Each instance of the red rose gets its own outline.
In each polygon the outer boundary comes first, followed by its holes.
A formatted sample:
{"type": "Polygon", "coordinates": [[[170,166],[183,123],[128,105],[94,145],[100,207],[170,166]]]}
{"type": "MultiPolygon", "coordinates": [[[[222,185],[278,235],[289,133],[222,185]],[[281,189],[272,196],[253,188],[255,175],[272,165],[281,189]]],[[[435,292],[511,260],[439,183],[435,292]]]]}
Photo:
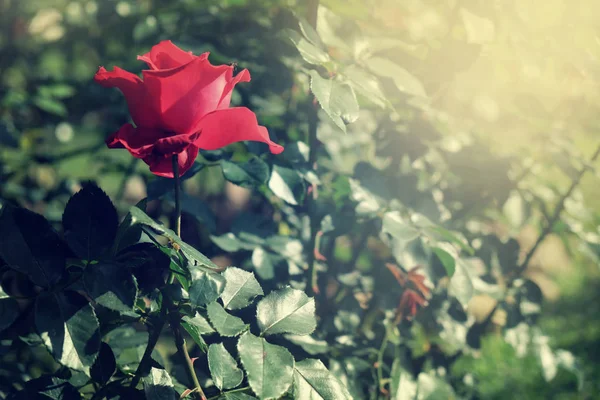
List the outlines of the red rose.
{"type": "Polygon", "coordinates": [[[245,69],[233,77],[233,65],[212,66],[208,59],[209,52],[196,56],[180,49],[170,41],[162,41],[138,59],[147,63],[150,69],[142,71],[143,80],[136,75],[117,67],[110,71],[100,67],[93,80],[106,87],[118,87],[124,95],[135,125],[125,124],[105,141],[109,148],[125,148],[135,157],[141,159],[149,165],[151,173],[165,177],[173,177],[171,156],[178,154],[179,174],[183,175],[193,164],[200,149],[214,150],[239,141],[257,141],[267,143],[272,153],[277,154],[283,152],[283,147],[271,141],[266,128],[258,125],[256,115],[246,107],[229,108],[232,91],[237,82],[250,82],[250,73],[245,69]]]}

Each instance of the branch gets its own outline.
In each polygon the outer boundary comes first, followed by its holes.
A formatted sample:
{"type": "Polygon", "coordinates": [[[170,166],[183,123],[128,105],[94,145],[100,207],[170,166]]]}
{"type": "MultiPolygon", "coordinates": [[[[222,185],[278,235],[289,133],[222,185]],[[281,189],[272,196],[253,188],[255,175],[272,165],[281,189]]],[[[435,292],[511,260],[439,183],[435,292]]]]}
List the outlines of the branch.
{"type": "MultiPolygon", "coordinates": [[[[316,188],[312,188],[315,189],[309,194],[307,206],[310,220],[310,238],[308,248],[308,290],[310,295],[318,294],[319,292],[317,277],[317,272],[315,266],[315,256],[314,252],[316,243],[316,236],[319,229],[320,222],[314,217],[313,212],[316,211],[315,200],[317,193],[316,188]]],[[[309,127],[308,132],[309,160],[309,164],[311,168],[316,169],[316,165],[318,150],[320,144],[317,138],[318,119],[317,106],[311,101],[309,95],[308,120],[309,127]]],[[[316,31],[319,0],[308,0],[307,8],[307,20],[316,31]]]]}
{"type": "Polygon", "coordinates": [[[600,155],[600,145],[592,156],[588,164],[581,169],[573,180],[569,188],[556,205],[552,214],[545,227],[532,248],[529,251],[525,257],[523,262],[519,265],[517,276],[522,274],[527,268],[535,252],[547,235],[554,229],[554,225],[557,223],[564,208],[565,201],[570,197],[577,186],[578,186],[586,172],[590,169],[590,165],[597,160],[600,155]]]}

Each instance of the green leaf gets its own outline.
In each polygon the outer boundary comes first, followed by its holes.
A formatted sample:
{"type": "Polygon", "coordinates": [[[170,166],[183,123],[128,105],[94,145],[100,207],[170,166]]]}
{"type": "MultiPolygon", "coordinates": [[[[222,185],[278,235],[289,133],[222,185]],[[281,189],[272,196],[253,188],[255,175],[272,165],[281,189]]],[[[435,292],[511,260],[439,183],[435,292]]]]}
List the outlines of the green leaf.
{"type": "Polygon", "coordinates": [[[0,332],[9,327],[18,317],[20,313],[20,310],[16,299],[10,297],[3,291],[0,285],[0,332]]]}
{"type": "Polygon", "coordinates": [[[298,20],[298,24],[301,32],[307,40],[308,40],[314,45],[322,49],[325,49],[325,46],[318,33],[310,24],[306,19],[299,15],[295,14],[296,19],[298,20]]]}
{"type": "MultiPolygon", "coordinates": [[[[431,247],[432,251],[436,254],[439,259],[444,267],[448,276],[452,277],[454,274],[456,266],[456,256],[453,255],[453,249],[447,247],[443,248],[439,247],[431,247]]],[[[444,244],[443,242],[438,245],[444,244]]]]}
{"type": "Polygon", "coordinates": [[[326,113],[339,128],[346,132],[346,125],[357,120],[359,115],[359,107],[353,89],[347,84],[331,79],[322,78],[316,70],[310,70],[311,82],[311,90],[326,113]]]}
{"type": "Polygon", "coordinates": [[[65,270],[66,255],[70,253],[66,245],[44,217],[25,209],[5,206],[0,215],[0,258],[12,268],[27,275],[35,285],[48,288],[57,282],[65,270]]]}
{"type": "Polygon", "coordinates": [[[264,161],[257,157],[253,157],[247,162],[239,164],[224,160],[221,161],[221,167],[225,179],[241,187],[250,188],[266,183],[269,177],[269,166],[264,161]]]}
{"type": "Polygon", "coordinates": [[[215,332],[206,319],[198,313],[193,317],[185,316],[182,318],[181,325],[188,333],[204,353],[208,350],[208,346],[202,337],[202,335],[206,334],[210,334],[215,332]]]}
{"type": "Polygon", "coordinates": [[[366,63],[367,67],[376,74],[383,77],[391,78],[399,90],[410,95],[421,97],[427,97],[426,92],[421,82],[415,77],[403,68],[391,61],[387,59],[379,57],[374,57],[367,60],[366,63]]]}
{"type": "Polygon", "coordinates": [[[204,268],[210,270],[219,269],[216,265],[200,252],[188,244],[183,241],[171,230],[163,226],[156,222],[140,209],[136,207],[132,207],[130,211],[132,219],[132,224],[139,224],[174,242],[180,247],[181,251],[189,261],[199,268],[204,268]]]}
{"type": "Polygon", "coordinates": [[[274,265],[271,254],[261,247],[256,247],[252,254],[251,260],[254,267],[258,275],[261,279],[266,280],[273,279],[275,275],[274,265]]]}
{"type": "Polygon", "coordinates": [[[229,267],[224,271],[223,275],[226,281],[226,285],[225,288],[221,294],[221,298],[226,309],[232,310],[244,308],[250,304],[255,297],[264,294],[260,285],[252,272],[248,272],[236,267],[229,267]]]}
{"type": "Polygon", "coordinates": [[[68,111],[65,105],[60,101],[49,97],[35,96],[33,99],[33,103],[39,108],[44,111],[61,117],[65,117],[68,115],[68,111]]]}
{"type": "Polygon", "coordinates": [[[282,347],[268,343],[265,339],[254,336],[250,332],[246,332],[238,341],[238,352],[243,366],[248,377],[248,383],[256,395],[261,399],[276,399],[282,396],[290,387],[293,381],[294,363],[294,358],[288,350],[282,347]]]}
{"type": "MultiPolygon", "coordinates": [[[[116,254],[120,251],[139,242],[142,234],[142,226],[133,224],[132,216],[129,211],[121,223],[118,228],[115,240],[113,246],[112,254],[116,254]]],[[[146,210],[146,198],[137,203],[136,207],[142,210],[146,210]]]]}
{"type": "Polygon", "coordinates": [[[72,291],[43,294],[36,299],[35,306],[35,324],[37,331],[41,336],[46,346],[58,362],[70,368],[88,373],[95,360],[100,348],[99,323],[91,306],[81,295],[72,291]]]}
{"type": "Polygon", "coordinates": [[[306,359],[296,363],[294,369],[294,399],[334,400],[338,400],[353,399],[345,386],[333,375],[329,371],[320,360],[312,359],[306,359]]]}
{"type": "Polygon", "coordinates": [[[184,316],[182,319],[182,323],[188,324],[193,327],[201,335],[214,333],[215,331],[207,320],[202,314],[196,313],[194,317],[184,316]]]}
{"type": "Polygon", "coordinates": [[[212,325],[220,335],[230,337],[236,336],[248,329],[248,325],[245,324],[243,320],[228,313],[225,310],[217,301],[208,304],[207,309],[209,319],[212,325]]]}
{"type": "Polygon", "coordinates": [[[132,311],[136,302],[138,291],[137,283],[133,276],[125,266],[121,265],[106,263],[99,263],[87,266],[83,274],[83,281],[87,292],[92,299],[103,306],[118,311],[132,311]]]}
{"type": "Polygon", "coordinates": [[[210,344],[208,351],[208,363],[212,378],[215,384],[219,390],[235,388],[240,385],[243,379],[244,375],[241,369],[239,369],[236,361],[225,348],[223,344],[219,343],[220,344],[210,344]]]}
{"type": "Polygon", "coordinates": [[[311,336],[307,335],[295,335],[287,334],[283,336],[291,342],[303,348],[303,350],[312,355],[323,354],[327,352],[329,347],[327,342],[324,340],[320,340],[316,339],[311,336]]]}
{"type": "Polygon", "coordinates": [[[381,87],[379,80],[370,73],[355,65],[351,65],[343,70],[343,75],[354,90],[363,95],[366,99],[383,108],[388,107],[392,107],[391,105],[385,96],[381,87]]]}
{"type": "Polygon", "coordinates": [[[87,260],[96,260],[112,246],[117,234],[119,224],[117,211],[107,194],[93,183],[86,183],[82,189],[71,197],[67,204],[62,217],[65,238],[71,249],[81,258],[87,260]]]}
{"type": "MultiPolygon", "coordinates": [[[[133,373],[137,368],[142,357],[148,342],[148,333],[138,331],[131,326],[123,325],[105,334],[103,340],[110,345],[114,352],[119,369],[127,373],[133,373]]],[[[155,350],[152,355],[155,359],[158,354],[155,350]]]]}
{"type": "Polygon", "coordinates": [[[417,229],[397,211],[391,211],[385,213],[382,220],[382,228],[383,232],[389,233],[389,234],[403,243],[407,243],[417,238],[420,234],[419,230],[417,229]]]}
{"type": "Polygon", "coordinates": [[[317,65],[321,65],[326,63],[330,61],[328,53],[316,46],[296,31],[289,29],[286,32],[291,41],[292,41],[298,50],[303,59],[307,62],[311,64],[317,65]]]}
{"type": "Polygon", "coordinates": [[[236,392],[232,393],[224,393],[220,398],[219,396],[218,400],[258,400],[256,397],[248,395],[244,393],[236,392]]]}
{"type": "Polygon", "coordinates": [[[203,306],[216,300],[222,293],[226,285],[225,279],[222,275],[212,272],[200,271],[193,271],[192,277],[193,281],[189,289],[189,296],[191,304],[198,307],[203,306]]]}
{"type": "Polygon", "coordinates": [[[455,399],[456,395],[453,389],[445,380],[430,373],[429,374],[421,372],[418,377],[418,400],[427,400],[450,399],[455,399]]]}
{"type": "Polygon", "coordinates": [[[390,379],[390,400],[415,400],[417,393],[417,384],[413,378],[411,373],[402,367],[401,360],[397,358],[393,361],[390,379]]]}
{"type": "Polygon", "coordinates": [[[143,380],[144,390],[147,400],[179,400],[179,396],[175,389],[174,389],[172,380],[167,371],[152,367],[148,376],[144,377],[143,380]]]}
{"type": "Polygon", "coordinates": [[[305,164],[309,162],[309,158],[310,148],[305,142],[297,141],[290,144],[287,144],[282,155],[291,163],[301,164],[305,164]]]}
{"type": "Polygon", "coordinates": [[[468,266],[462,258],[457,258],[455,265],[456,269],[450,281],[449,288],[449,294],[457,298],[457,299],[465,308],[474,294],[474,287],[473,282],[468,271],[468,266]]]}
{"type": "Polygon", "coordinates": [[[292,205],[298,205],[304,197],[305,188],[304,181],[298,173],[298,172],[292,169],[279,166],[280,165],[274,165],[272,171],[268,184],[269,189],[278,197],[292,205]]]}
{"type": "Polygon", "coordinates": [[[23,384],[23,390],[19,391],[13,396],[6,397],[6,399],[17,400],[77,400],[81,399],[81,396],[77,389],[68,381],[55,376],[43,375],[41,377],[29,380],[23,384]]]}
{"type": "Polygon", "coordinates": [[[94,381],[102,386],[106,384],[110,379],[116,371],[116,361],[115,356],[110,346],[106,343],[102,341],[100,348],[98,356],[95,361],[91,368],[90,373],[91,377],[94,381]]]}
{"type": "Polygon", "coordinates": [[[315,307],[314,298],[310,298],[302,291],[288,287],[283,289],[272,292],[258,303],[257,308],[257,320],[262,335],[267,335],[283,333],[288,333],[300,335],[307,335],[313,332],[316,328],[315,307]]]}

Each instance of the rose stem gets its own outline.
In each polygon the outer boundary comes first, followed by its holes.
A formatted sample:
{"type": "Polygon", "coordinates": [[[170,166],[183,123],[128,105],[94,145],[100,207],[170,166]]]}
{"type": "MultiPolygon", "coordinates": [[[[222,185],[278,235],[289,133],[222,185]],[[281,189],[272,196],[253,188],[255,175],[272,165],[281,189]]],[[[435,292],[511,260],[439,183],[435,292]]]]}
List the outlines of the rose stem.
{"type": "MultiPolygon", "coordinates": [[[[188,377],[193,384],[195,389],[193,393],[194,397],[201,400],[206,400],[206,397],[201,387],[195,372],[193,364],[188,352],[185,339],[182,333],[180,322],[180,317],[174,308],[171,299],[165,295],[165,307],[168,307],[170,312],[170,326],[175,338],[175,342],[178,352],[183,360],[188,377]]],[[[178,159],[178,154],[172,156],[172,164],[174,179],[175,203],[175,233],[181,238],[181,192],[178,159]]],[[[169,283],[173,283],[173,273],[169,279],[169,283]]]]}
{"type": "Polygon", "coordinates": [[[180,195],[181,189],[179,173],[178,155],[176,154],[172,156],[172,165],[174,177],[175,205],[176,209],[175,210],[175,232],[177,236],[181,237],[181,204],[180,195]]]}

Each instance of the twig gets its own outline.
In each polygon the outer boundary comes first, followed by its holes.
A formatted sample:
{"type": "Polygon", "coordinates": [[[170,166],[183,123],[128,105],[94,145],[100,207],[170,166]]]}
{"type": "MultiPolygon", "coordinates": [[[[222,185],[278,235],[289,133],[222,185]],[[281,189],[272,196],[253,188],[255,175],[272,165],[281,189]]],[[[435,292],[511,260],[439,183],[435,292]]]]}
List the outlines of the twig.
{"type": "MultiPolygon", "coordinates": [[[[308,248],[308,293],[313,295],[319,293],[317,274],[314,251],[316,243],[316,237],[320,223],[313,214],[316,210],[315,203],[316,189],[308,196],[307,205],[310,221],[310,238],[308,248]]],[[[316,105],[311,101],[308,108],[308,122],[309,126],[308,133],[309,159],[309,166],[315,170],[316,165],[319,143],[317,136],[318,120],[318,115],[316,105]]],[[[316,31],[319,0],[309,0],[307,6],[307,20],[316,31]]]]}
{"type": "MultiPolygon", "coordinates": [[[[584,166],[573,180],[570,187],[560,199],[554,209],[553,213],[534,245],[526,255],[522,263],[520,263],[518,270],[518,275],[521,275],[527,268],[535,252],[546,237],[554,228],[554,226],[558,221],[563,210],[565,202],[572,194],[589,168],[589,166],[584,166]]],[[[597,160],[600,155],[600,145],[598,147],[592,156],[589,163],[590,165],[597,160]]]]}
{"type": "Polygon", "coordinates": [[[167,313],[167,307],[163,305],[160,316],[156,324],[150,334],[148,343],[145,350],[139,365],[130,384],[130,387],[135,388],[143,376],[144,376],[149,372],[151,364],[151,355],[158,341],[166,321],[167,313]]]}

